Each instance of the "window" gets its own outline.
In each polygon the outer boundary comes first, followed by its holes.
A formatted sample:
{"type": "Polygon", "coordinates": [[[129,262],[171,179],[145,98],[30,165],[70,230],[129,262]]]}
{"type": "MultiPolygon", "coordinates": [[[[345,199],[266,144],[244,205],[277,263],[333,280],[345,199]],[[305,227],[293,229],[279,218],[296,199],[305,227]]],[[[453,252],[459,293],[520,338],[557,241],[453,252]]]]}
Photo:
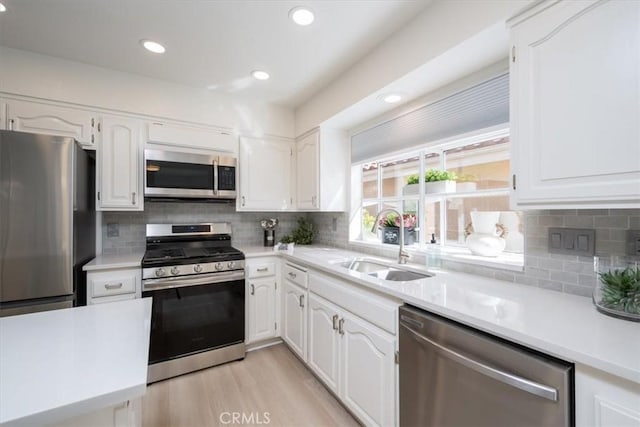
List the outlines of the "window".
{"type": "Polygon", "coordinates": [[[393,208],[405,215],[415,216],[416,226],[408,246],[417,249],[425,249],[433,239],[441,248],[468,254],[466,234],[472,231],[472,212],[492,211],[497,213],[502,228],[495,229],[497,233],[506,228],[510,232],[505,239],[506,243],[505,252],[523,254],[520,214],[509,210],[509,195],[510,173],[509,153],[510,145],[508,130],[504,129],[463,138],[454,138],[439,144],[428,144],[416,150],[392,157],[354,165],[353,170],[355,181],[361,183],[360,191],[354,191],[354,195],[360,198],[360,227],[352,227],[352,240],[383,244],[380,231],[372,231],[376,214],[384,208],[393,208]],[[426,177],[436,175],[434,171],[447,171],[453,179],[445,181],[425,182],[426,177]]]}

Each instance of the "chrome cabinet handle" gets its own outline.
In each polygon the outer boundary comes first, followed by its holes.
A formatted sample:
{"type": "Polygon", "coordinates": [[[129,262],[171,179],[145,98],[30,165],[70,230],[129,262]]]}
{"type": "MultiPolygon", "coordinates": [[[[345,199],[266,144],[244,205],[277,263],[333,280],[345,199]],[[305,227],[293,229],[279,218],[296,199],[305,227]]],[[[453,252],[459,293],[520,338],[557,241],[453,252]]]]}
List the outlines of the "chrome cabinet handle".
{"type": "Polygon", "coordinates": [[[108,283],[104,285],[105,288],[110,290],[113,289],[118,289],[123,287],[123,283],[119,282],[121,283],[112,284],[108,284],[108,283]]]}
{"type": "Polygon", "coordinates": [[[135,205],[136,203],[136,193],[134,192],[132,192],[132,205],[135,205]]]}
{"type": "Polygon", "coordinates": [[[299,298],[299,305],[302,309],[304,306],[304,295],[300,295],[299,298]]]}
{"type": "Polygon", "coordinates": [[[291,272],[289,272],[288,275],[293,278],[295,279],[297,276],[295,273],[291,272]]]}
{"type": "Polygon", "coordinates": [[[412,334],[413,338],[417,340],[422,341],[434,347],[437,352],[449,359],[488,377],[537,396],[556,402],[558,399],[558,393],[557,389],[524,378],[513,374],[501,371],[443,346],[436,342],[418,333],[407,326],[401,323],[400,326],[412,334]]]}
{"type": "Polygon", "coordinates": [[[249,285],[251,286],[251,295],[255,295],[255,289],[254,284],[249,285]]]}
{"type": "Polygon", "coordinates": [[[260,268],[257,268],[257,272],[266,272],[268,271],[268,267],[264,267],[260,268]]]}
{"type": "Polygon", "coordinates": [[[14,126],[15,120],[13,119],[9,119],[9,129],[7,129],[12,131],[14,126]]]}
{"type": "Polygon", "coordinates": [[[245,196],[242,196],[241,198],[242,202],[241,204],[243,208],[245,205],[245,196]]]}
{"type": "Polygon", "coordinates": [[[340,335],[344,335],[344,318],[343,318],[339,320],[338,327],[338,331],[340,335]]]}
{"type": "Polygon", "coordinates": [[[338,325],[337,324],[339,316],[336,314],[332,316],[333,330],[337,330],[338,329],[338,325]]]}

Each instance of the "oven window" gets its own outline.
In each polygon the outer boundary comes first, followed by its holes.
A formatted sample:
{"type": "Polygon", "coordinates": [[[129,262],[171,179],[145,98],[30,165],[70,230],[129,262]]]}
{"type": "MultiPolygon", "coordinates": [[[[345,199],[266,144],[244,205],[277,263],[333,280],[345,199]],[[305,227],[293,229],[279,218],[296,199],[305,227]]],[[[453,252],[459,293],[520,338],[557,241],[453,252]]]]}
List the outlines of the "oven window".
{"type": "Polygon", "coordinates": [[[151,160],[146,160],[146,167],[147,187],[152,188],[174,188],[211,190],[213,187],[213,166],[209,165],[175,162],[151,160]]]}
{"type": "Polygon", "coordinates": [[[218,190],[223,191],[235,191],[235,167],[222,166],[218,166],[218,190]]]}
{"type": "Polygon", "coordinates": [[[153,302],[149,358],[151,364],[232,344],[244,342],[244,326],[245,288],[243,279],[224,283],[185,287],[144,292],[142,297],[153,296],[153,302]]]}

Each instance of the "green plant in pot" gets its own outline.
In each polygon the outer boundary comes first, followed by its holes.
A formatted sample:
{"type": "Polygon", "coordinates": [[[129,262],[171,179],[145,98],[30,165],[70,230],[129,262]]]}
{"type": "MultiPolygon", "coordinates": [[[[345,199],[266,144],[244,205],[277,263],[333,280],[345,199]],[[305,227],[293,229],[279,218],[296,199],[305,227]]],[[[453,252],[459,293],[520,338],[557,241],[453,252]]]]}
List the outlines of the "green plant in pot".
{"type": "Polygon", "coordinates": [[[281,239],[281,243],[293,243],[303,245],[307,245],[312,244],[314,239],[317,234],[317,230],[313,222],[303,217],[299,217],[297,223],[298,221],[298,227],[289,235],[284,235],[281,239]]]}
{"type": "Polygon", "coordinates": [[[598,308],[606,313],[630,318],[640,322],[640,266],[630,267],[610,270],[599,274],[599,278],[600,284],[594,295],[594,302],[598,308]]]}
{"type": "Polygon", "coordinates": [[[455,181],[457,177],[456,173],[444,170],[430,169],[425,172],[425,182],[451,181],[455,181]]]}
{"type": "MultiPolygon", "coordinates": [[[[400,217],[395,214],[388,214],[387,216],[379,220],[378,225],[382,232],[381,239],[382,243],[395,244],[399,244],[400,222],[400,217]]],[[[403,214],[404,236],[404,242],[406,246],[415,243],[415,227],[417,223],[416,215],[407,213],[403,214]]]]}

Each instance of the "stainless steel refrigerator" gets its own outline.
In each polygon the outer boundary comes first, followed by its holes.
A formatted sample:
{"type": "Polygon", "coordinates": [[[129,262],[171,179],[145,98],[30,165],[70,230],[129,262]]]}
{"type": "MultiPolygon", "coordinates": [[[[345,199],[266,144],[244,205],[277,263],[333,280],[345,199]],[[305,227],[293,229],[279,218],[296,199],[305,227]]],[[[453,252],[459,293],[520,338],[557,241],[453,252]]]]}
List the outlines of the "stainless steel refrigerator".
{"type": "Polygon", "coordinates": [[[0,131],[0,316],[28,313],[86,304],[86,280],[81,267],[95,256],[95,160],[92,154],[84,150],[71,138],[41,135],[10,131],[0,131]]]}

